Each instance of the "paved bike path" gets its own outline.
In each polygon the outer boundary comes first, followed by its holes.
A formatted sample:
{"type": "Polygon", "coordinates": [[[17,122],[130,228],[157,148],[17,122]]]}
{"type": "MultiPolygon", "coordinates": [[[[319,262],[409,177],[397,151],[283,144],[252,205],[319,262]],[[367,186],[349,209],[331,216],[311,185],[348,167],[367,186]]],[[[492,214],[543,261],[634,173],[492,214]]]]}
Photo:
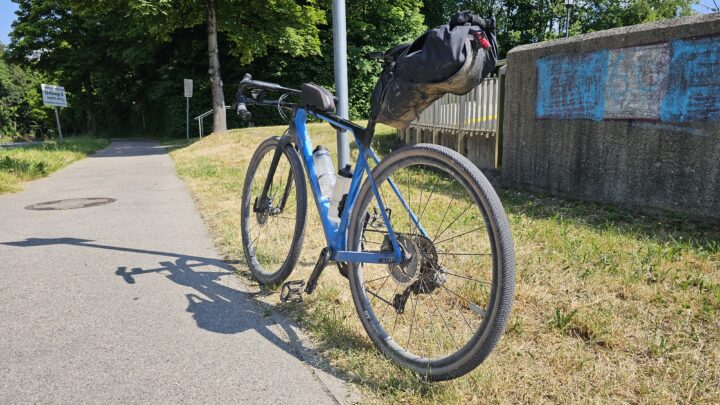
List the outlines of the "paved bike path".
{"type": "Polygon", "coordinates": [[[297,358],[306,354],[293,329],[259,307],[227,265],[222,262],[191,199],[165,150],[153,142],[113,142],[108,148],[42,180],[31,182],[22,193],[0,195],[0,403],[52,402],[57,403],[199,403],[332,403],[344,400],[347,390],[339,380],[297,358]],[[24,207],[40,202],[83,197],[104,197],[117,199],[112,204],[72,210],[30,211],[24,207]]]}

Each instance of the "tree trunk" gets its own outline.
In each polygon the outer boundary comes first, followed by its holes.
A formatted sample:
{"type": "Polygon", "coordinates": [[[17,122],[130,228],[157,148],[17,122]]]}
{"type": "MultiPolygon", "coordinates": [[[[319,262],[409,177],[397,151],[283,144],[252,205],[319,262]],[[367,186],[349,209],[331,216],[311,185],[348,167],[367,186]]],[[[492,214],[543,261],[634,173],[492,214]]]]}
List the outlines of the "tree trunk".
{"type": "Polygon", "coordinates": [[[87,94],[87,101],[88,105],[87,116],[87,128],[89,132],[92,136],[96,136],[97,132],[96,119],[96,110],[94,94],[94,90],[91,79],[89,73],[86,77],[85,87],[87,94]]]}
{"type": "Polygon", "coordinates": [[[207,15],[208,50],[209,62],[209,76],[211,85],[213,109],[213,132],[220,133],[227,131],[225,101],[224,103],[223,85],[221,77],[217,38],[217,5],[216,0],[205,0],[207,15]]]}

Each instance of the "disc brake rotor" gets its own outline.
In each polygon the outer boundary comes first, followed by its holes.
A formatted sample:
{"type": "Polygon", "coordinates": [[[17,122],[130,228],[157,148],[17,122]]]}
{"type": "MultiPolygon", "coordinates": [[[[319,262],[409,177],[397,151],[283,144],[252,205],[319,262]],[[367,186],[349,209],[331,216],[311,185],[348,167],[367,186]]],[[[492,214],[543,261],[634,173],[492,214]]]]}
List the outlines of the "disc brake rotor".
{"type": "MultiPolygon", "coordinates": [[[[416,244],[412,239],[402,234],[397,234],[397,242],[402,248],[405,254],[409,259],[401,263],[392,263],[388,265],[388,272],[397,285],[404,287],[408,287],[414,283],[420,276],[420,255],[416,244]]],[[[381,247],[383,251],[392,251],[392,244],[389,238],[386,236],[381,247]]]]}
{"type": "MultiPolygon", "coordinates": [[[[430,293],[445,283],[445,270],[438,264],[438,257],[433,241],[422,235],[417,235],[397,234],[397,240],[404,252],[404,256],[410,258],[401,263],[393,263],[388,265],[388,273],[396,284],[402,287],[411,288],[413,293],[430,293]]],[[[381,247],[383,251],[392,251],[392,243],[387,235],[381,247]]]]}

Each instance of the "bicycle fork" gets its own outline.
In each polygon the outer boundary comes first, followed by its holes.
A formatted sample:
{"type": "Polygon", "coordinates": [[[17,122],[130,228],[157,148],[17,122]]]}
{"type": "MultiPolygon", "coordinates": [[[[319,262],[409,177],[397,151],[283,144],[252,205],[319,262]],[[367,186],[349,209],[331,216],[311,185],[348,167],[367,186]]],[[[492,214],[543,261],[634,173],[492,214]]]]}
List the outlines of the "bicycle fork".
{"type": "MultiPolygon", "coordinates": [[[[281,157],[286,146],[292,143],[292,138],[289,136],[282,136],[279,140],[275,150],[268,174],[264,184],[262,192],[260,196],[253,204],[253,212],[258,213],[263,213],[267,210],[269,211],[271,202],[268,198],[268,193],[272,185],[274,176],[281,157]]],[[[279,206],[274,209],[275,212],[269,212],[269,215],[278,214],[284,210],[292,185],[293,177],[292,169],[290,170],[287,178],[287,182],[284,189],[282,198],[279,206]]]]}

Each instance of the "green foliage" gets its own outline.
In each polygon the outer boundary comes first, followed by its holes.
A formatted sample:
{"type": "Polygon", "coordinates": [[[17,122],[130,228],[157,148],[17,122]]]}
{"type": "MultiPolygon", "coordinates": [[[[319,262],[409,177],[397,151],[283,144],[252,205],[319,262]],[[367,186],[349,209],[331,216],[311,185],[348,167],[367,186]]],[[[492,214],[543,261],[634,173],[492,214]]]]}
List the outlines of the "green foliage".
{"type": "Polygon", "coordinates": [[[63,142],[56,142],[50,141],[39,145],[22,148],[0,149],[0,194],[8,192],[19,191],[23,182],[43,177],[72,163],[110,144],[106,139],[83,137],[70,138],[63,142]]]}
{"type": "MultiPolygon", "coordinates": [[[[40,106],[39,82],[60,84],[66,88],[70,107],[62,109],[61,118],[67,133],[94,132],[96,128],[111,135],[183,137],[185,133],[185,101],[182,96],[182,78],[194,79],[195,87],[189,114],[194,117],[210,109],[212,105],[208,77],[207,33],[205,23],[207,0],[12,0],[20,6],[6,57],[7,63],[0,62],[0,129],[12,121],[20,132],[49,133],[55,125],[51,110],[40,106]]],[[[331,0],[216,0],[218,9],[218,40],[225,98],[228,103],[244,73],[249,71],[256,78],[296,87],[305,82],[313,82],[333,89],[334,79],[331,0]]],[[[451,1],[447,0],[347,0],[348,64],[351,118],[366,118],[369,113],[369,97],[380,70],[379,63],[364,58],[365,52],[386,49],[415,38],[427,28],[445,23],[455,11],[466,9],[497,18],[501,56],[514,46],[556,38],[565,34],[566,12],[562,0],[451,1]]],[[[573,12],[572,34],[690,14],[691,0],[588,0],[578,3],[573,12]]],[[[281,123],[277,113],[269,108],[255,108],[255,125],[281,123]]],[[[233,114],[228,114],[228,127],[233,128],[246,125],[233,114]]],[[[197,135],[197,124],[192,120],[190,132],[197,135]]]]}
{"type": "Polygon", "coordinates": [[[11,139],[18,136],[41,136],[47,132],[48,117],[47,112],[43,109],[39,89],[41,79],[38,74],[28,69],[24,69],[19,66],[6,62],[4,46],[0,43],[0,137],[11,139]]]}
{"type": "MultiPolygon", "coordinates": [[[[369,98],[381,68],[378,62],[364,58],[367,52],[387,49],[401,43],[411,41],[425,31],[426,27],[423,23],[423,17],[420,11],[422,4],[422,0],[399,0],[395,1],[379,0],[349,0],[346,5],[347,23],[347,40],[350,116],[354,119],[366,118],[369,114],[369,98]]],[[[334,90],[334,75],[331,1],[325,0],[319,4],[325,14],[327,23],[320,26],[321,54],[304,58],[298,58],[272,51],[265,57],[248,66],[247,70],[255,77],[271,80],[298,87],[302,82],[313,82],[334,90]]],[[[270,116],[260,122],[278,122],[275,113],[268,111],[270,116]]]]}
{"type": "Polygon", "coordinates": [[[554,326],[561,331],[563,331],[569,326],[572,321],[578,310],[577,308],[574,309],[568,312],[562,308],[555,308],[554,317],[553,315],[552,322],[553,326],[554,326]]]}
{"type": "MultiPolygon", "coordinates": [[[[494,1],[468,0],[460,1],[438,0],[424,0],[425,22],[429,27],[444,23],[451,15],[459,10],[471,9],[485,16],[494,16],[497,20],[498,41],[501,57],[515,46],[563,37],[567,22],[567,11],[564,5],[564,0],[516,0],[494,1]]],[[[665,19],[692,14],[691,5],[696,3],[692,0],[578,0],[572,10],[572,24],[570,30],[571,35],[665,19]]]]}

